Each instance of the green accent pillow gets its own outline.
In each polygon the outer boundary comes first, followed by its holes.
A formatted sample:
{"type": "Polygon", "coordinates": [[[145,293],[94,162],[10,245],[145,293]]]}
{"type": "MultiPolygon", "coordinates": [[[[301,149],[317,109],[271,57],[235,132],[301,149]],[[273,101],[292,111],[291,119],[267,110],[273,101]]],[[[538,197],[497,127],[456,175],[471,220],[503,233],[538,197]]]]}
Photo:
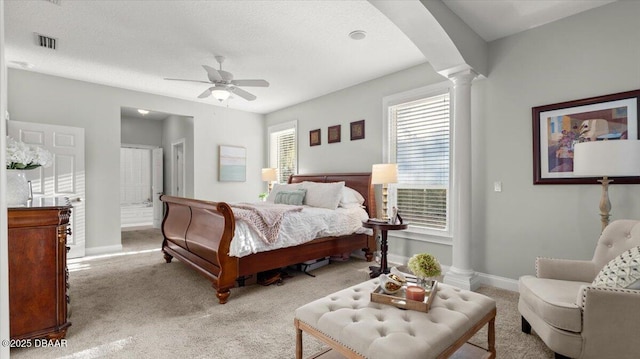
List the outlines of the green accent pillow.
{"type": "Polygon", "coordinates": [[[276,195],[274,203],[279,204],[298,205],[302,205],[307,191],[306,189],[298,189],[293,191],[279,191],[276,195]]]}

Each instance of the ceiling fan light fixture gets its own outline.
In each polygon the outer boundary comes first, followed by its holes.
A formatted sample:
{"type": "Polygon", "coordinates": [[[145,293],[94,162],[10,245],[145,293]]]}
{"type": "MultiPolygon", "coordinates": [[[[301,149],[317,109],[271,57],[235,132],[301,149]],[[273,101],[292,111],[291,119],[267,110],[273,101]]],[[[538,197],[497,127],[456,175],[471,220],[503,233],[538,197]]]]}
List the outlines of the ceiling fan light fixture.
{"type": "Polygon", "coordinates": [[[211,91],[211,95],[220,102],[222,102],[228,99],[230,95],[230,93],[225,89],[215,89],[211,91]]]}

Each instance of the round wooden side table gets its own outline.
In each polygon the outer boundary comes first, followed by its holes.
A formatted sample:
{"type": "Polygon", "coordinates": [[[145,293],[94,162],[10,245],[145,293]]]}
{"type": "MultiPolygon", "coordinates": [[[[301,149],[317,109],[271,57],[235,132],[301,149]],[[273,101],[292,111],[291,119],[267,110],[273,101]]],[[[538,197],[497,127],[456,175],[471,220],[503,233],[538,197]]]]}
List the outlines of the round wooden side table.
{"type": "Polygon", "coordinates": [[[390,230],[403,230],[408,227],[408,223],[400,224],[394,224],[379,222],[367,221],[363,223],[363,227],[381,231],[381,249],[380,247],[381,255],[380,266],[370,266],[370,278],[374,278],[378,277],[382,273],[388,274],[390,271],[387,264],[387,253],[388,249],[387,238],[387,232],[390,230]]]}

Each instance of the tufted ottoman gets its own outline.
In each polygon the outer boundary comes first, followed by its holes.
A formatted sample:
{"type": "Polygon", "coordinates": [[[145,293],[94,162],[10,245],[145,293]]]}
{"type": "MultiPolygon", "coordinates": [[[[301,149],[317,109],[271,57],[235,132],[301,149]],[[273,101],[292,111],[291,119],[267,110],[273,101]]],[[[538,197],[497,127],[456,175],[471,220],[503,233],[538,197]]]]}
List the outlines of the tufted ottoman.
{"type": "Polygon", "coordinates": [[[400,309],[390,305],[370,302],[370,294],[379,283],[377,278],[334,293],[296,309],[294,322],[296,329],[296,359],[302,359],[302,330],[327,344],[335,351],[348,358],[394,359],[429,358],[448,358],[454,353],[458,356],[475,355],[480,352],[482,358],[495,358],[495,327],[496,305],[493,299],[480,294],[439,283],[438,290],[428,313],[400,309]],[[488,350],[464,344],[471,337],[488,322],[488,350]],[[462,351],[456,351],[465,345],[462,351]]]}

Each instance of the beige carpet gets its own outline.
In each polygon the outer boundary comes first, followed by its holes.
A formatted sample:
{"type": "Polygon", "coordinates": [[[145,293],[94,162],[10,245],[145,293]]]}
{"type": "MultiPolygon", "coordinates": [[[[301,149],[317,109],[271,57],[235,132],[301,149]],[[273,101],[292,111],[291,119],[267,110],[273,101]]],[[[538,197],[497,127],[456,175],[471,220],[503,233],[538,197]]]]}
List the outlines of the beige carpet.
{"type": "MultiPolygon", "coordinates": [[[[289,271],[294,276],[285,280],[282,286],[268,286],[252,285],[232,290],[229,302],[223,306],[218,303],[210,283],[194,271],[175,260],[170,264],[165,263],[159,250],[162,238],[158,230],[123,232],[123,246],[126,254],[104,258],[86,259],[70,265],[71,326],[68,331],[66,348],[43,348],[11,349],[12,358],[244,358],[293,358],[295,353],[295,331],[293,325],[293,313],[297,307],[333,292],[368,279],[367,270],[369,263],[354,259],[341,263],[333,263],[312,272],[318,277],[313,278],[299,272],[289,271]]],[[[535,335],[526,335],[520,332],[520,321],[516,306],[518,293],[483,286],[479,291],[496,299],[498,308],[496,331],[498,358],[551,358],[554,356],[535,335]]],[[[304,354],[309,355],[322,349],[323,345],[305,335],[304,354]]],[[[473,338],[474,343],[486,345],[486,333],[484,330],[473,338]]]]}

